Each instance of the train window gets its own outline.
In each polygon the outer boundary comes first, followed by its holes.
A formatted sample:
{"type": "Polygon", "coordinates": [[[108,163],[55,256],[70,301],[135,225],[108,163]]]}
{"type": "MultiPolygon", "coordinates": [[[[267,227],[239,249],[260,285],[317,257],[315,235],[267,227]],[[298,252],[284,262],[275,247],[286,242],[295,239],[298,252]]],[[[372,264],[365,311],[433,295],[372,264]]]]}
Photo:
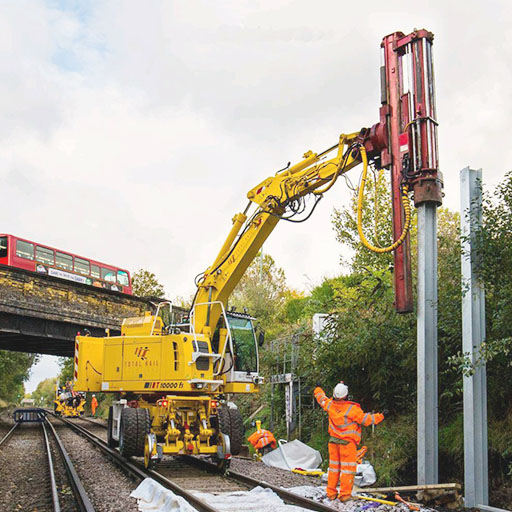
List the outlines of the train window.
{"type": "Polygon", "coordinates": [[[117,275],[117,281],[120,285],[125,286],[129,286],[129,282],[128,273],[124,271],[118,270],[117,275]]]}
{"type": "Polygon", "coordinates": [[[36,246],[36,261],[50,265],[54,265],[55,263],[54,251],[51,249],[46,248],[38,246],[36,246]]]}
{"type": "Polygon", "coordinates": [[[20,240],[17,240],[16,247],[16,256],[27,259],[32,260],[34,259],[34,245],[31,243],[20,240]]]}
{"type": "Polygon", "coordinates": [[[5,257],[8,255],[7,246],[7,237],[0,237],[0,257],[5,257]]]}
{"type": "Polygon", "coordinates": [[[111,282],[116,282],[116,275],[115,270],[103,268],[101,268],[101,278],[104,280],[111,282]]]}
{"type": "Polygon", "coordinates": [[[89,275],[90,271],[89,266],[90,268],[90,264],[89,261],[76,257],[75,256],[74,266],[75,272],[77,272],[85,275],[89,275]]]}
{"type": "Polygon", "coordinates": [[[56,252],[56,266],[68,270],[73,270],[73,260],[72,256],[64,253],[58,252],[56,252]]]}
{"type": "Polygon", "coordinates": [[[98,279],[100,278],[100,270],[99,266],[92,264],[91,265],[91,276],[98,279]]]}

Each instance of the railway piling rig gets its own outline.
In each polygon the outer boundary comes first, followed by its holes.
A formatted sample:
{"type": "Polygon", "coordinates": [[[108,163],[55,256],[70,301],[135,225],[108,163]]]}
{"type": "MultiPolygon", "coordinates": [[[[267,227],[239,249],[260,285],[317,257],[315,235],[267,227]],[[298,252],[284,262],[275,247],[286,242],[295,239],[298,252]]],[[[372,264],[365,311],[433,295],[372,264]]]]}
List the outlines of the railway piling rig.
{"type": "Polygon", "coordinates": [[[385,37],[382,42],[384,60],[380,75],[382,92],[378,123],[350,134],[341,134],[334,145],[318,153],[307,151],[302,161],[278,171],[249,190],[246,209],[234,216],[232,227],[212,265],[196,277],[197,290],[186,322],[163,322],[163,311],[170,303],[161,303],[154,314],[124,320],[120,336],[104,337],[77,336],[75,348],[75,390],[114,393],[118,395],[109,412],[108,442],[125,456],[144,456],[146,467],[150,467],[165,455],[210,455],[222,469],[228,467],[230,457],[241,450],[243,431],[242,418],[231,397],[237,393],[258,393],[262,382],[259,372],[258,351],[262,338],[257,339],[251,316],[226,311],[231,293],[279,221],[300,222],[307,220],[324,194],[331,189],[339,177],[358,165],[363,164],[358,196],[358,229],[363,245],[377,253],[394,252],[395,307],[398,313],[412,312],[412,295],[409,232],[411,220],[410,194],[414,195],[415,207],[424,204],[441,204],[442,192],[441,175],[438,171],[437,133],[432,55],[433,34],[425,30],[418,30],[408,35],[398,32],[385,37]],[[386,248],[374,245],[365,237],[362,224],[365,185],[368,167],[390,171],[394,242],[386,248]],[[306,198],[312,199],[310,208],[306,198]]]}

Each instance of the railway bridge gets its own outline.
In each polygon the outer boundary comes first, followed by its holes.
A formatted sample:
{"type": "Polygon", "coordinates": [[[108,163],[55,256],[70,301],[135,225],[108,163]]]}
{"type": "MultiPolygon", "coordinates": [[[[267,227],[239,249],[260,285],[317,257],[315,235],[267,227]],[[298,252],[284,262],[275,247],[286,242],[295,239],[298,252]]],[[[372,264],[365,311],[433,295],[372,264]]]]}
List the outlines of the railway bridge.
{"type": "Polygon", "coordinates": [[[7,266],[0,265],[0,349],[63,356],[73,356],[75,335],[79,331],[83,333],[87,330],[94,336],[103,336],[106,329],[110,329],[112,335],[119,334],[122,320],[127,317],[140,316],[152,308],[159,299],[143,298],[82,284],[7,266]]]}

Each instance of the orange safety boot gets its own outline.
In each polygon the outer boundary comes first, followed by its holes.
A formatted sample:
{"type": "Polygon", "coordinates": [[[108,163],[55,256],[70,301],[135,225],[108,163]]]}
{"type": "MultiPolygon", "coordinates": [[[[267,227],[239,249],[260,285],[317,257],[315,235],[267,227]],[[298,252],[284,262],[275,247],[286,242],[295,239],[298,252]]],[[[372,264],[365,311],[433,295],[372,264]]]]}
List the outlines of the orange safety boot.
{"type": "Polygon", "coordinates": [[[339,501],[344,502],[348,501],[353,497],[350,495],[345,495],[343,496],[341,495],[338,497],[339,501]]]}

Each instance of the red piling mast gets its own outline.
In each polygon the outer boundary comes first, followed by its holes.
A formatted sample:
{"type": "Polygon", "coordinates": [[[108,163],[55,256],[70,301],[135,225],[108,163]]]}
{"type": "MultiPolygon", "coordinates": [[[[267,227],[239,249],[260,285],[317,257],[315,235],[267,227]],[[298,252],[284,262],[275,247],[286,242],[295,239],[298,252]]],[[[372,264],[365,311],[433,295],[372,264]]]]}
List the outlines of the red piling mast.
{"type": "MultiPolygon", "coordinates": [[[[371,128],[369,138],[365,144],[367,150],[376,160],[380,167],[391,169],[391,177],[393,221],[393,236],[396,241],[402,232],[404,224],[404,214],[401,202],[401,187],[406,184],[413,190],[415,206],[425,202],[442,203],[442,182],[438,167],[437,129],[432,51],[433,34],[425,30],[417,30],[408,35],[398,32],[389,35],[384,38],[381,45],[383,52],[383,64],[381,68],[381,95],[380,122],[371,128]]],[[[413,311],[412,277],[409,234],[406,239],[394,252],[395,309],[399,312],[404,313],[413,311]]]]}

